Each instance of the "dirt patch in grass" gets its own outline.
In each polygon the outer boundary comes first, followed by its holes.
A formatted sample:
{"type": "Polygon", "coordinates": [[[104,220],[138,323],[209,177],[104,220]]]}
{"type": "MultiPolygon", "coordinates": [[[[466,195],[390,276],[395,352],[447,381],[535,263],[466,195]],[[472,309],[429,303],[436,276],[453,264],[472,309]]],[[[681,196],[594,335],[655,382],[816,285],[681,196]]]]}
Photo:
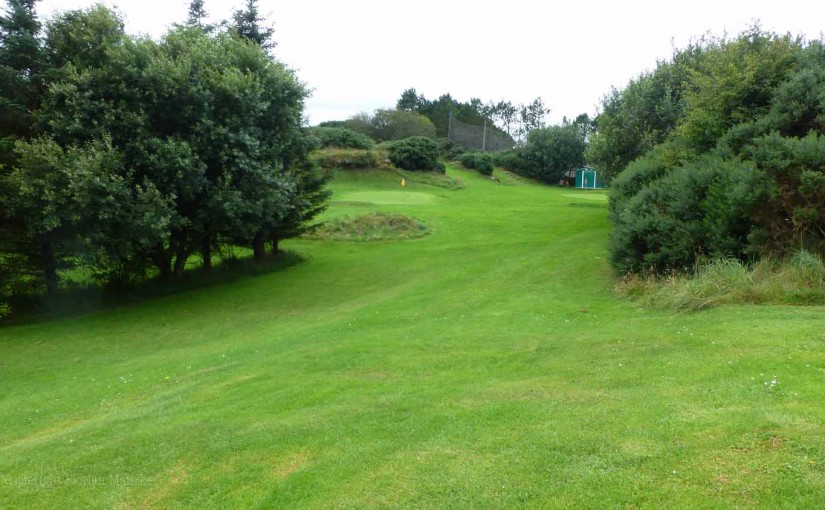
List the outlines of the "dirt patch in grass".
{"type": "Polygon", "coordinates": [[[309,462],[311,456],[306,452],[297,452],[286,457],[286,458],[277,460],[272,467],[271,475],[279,479],[283,479],[306,466],[309,462]]]}
{"type": "Polygon", "coordinates": [[[304,235],[305,238],[319,240],[352,241],[360,242],[414,239],[424,237],[429,233],[429,229],[422,223],[410,217],[398,214],[377,212],[355,217],[348,217],[331,220],[322,224],[311,232],[304,235]]]}

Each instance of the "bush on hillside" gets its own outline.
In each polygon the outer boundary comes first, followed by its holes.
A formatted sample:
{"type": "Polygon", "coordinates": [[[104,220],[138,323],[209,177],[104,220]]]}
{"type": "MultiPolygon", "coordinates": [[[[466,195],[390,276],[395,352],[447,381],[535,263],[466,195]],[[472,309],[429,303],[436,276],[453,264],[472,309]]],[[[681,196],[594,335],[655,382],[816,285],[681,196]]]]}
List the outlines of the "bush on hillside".
{"type": "Polygon", "coordinates": [[[442,173],[445,171],[444,166],[438,160],[438,144],[430,138],[422,137],[411,137],[392,143],[389,147],[389,157],[393,164],[398,167],[406,170],[423,171],[437,171],[442,173]]]}
{"type": "Polygon", "coordinates": [[[375,144],[373,140],[367,136],[363,134],[344,127],[316,127],[310,129],[310,135],[314,137],[317,142],[317,147],[322,148],[363,149],[365,150],[373,148],[375,144]]]}
{"type": "Polygon", "coordinates": [[[311,160],[322,168],[327,170],[338,169],[363,169],[374,168],[380,166],[384,159],[383,154],[376,150],[348,149],[337,149],[332,148],[316,151],[311,154],[311,160]]]}
{"type": "Polygon", "coordinates": [[[481,174],[489,176],[493,174],[494,167],[492,158],[489,154],[478,152],[466,152],[459,157],[461,163],[465,168],[478,170],[481,174]]]}
{"type": "MultiPolygon", "coordinates": [[[[659,64],[663,73],[684,69],[680,79],[685,84],[675,120],[667,101],[634,102],[638,95],[619,93],[613,106],[626,106],[638,114],[613,116],[615,131],[600,123],[597,138],[621,148],[627,134],[645,143],[641,158],[638,151],[604,153],[599,161],[628,164],[612,182],[610,218],[615,224],[611,242],[611,261],[618,272],[652,270],[657,273],[690,270],[698,261],[710,258],[749,261],[764,258],[780,258],[801,249],[820,254],[825,253],[825,101],[825,46],[820,40],[805,44],[801,39],[764,33],[757,26],[733,40],[711,39],[674,55],[672,64],[659,64]],[[631,119],[645,119],[646,129],[634,134],[631,119]],[[670,126],[660,132],[658,126],[670,126]]],[[[618,113],[605,105],[606,116],[618,113]]]]}

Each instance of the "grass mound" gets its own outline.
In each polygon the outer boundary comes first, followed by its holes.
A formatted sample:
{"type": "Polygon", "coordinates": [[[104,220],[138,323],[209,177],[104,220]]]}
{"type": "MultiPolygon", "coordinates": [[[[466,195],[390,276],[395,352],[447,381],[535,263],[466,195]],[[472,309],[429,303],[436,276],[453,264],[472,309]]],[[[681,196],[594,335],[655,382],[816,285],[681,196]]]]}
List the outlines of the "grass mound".
{"type": "Polygon", "coordinates": [[[398,214],[376,212],[360,216],[335,219],[327,222],[305,236],[306,238],[320,240],[351,241],[363,242],[371,241],[415,239],[428,235],[429,230],[425,225],[410,217],[398,214]]]}
{"type": "Polygon", "coordinates": [[[737,260],[726,259],[713,261],[703,264],[691,275],[673,275],[664,277],[629,275],[622,279],[616,287],[619,292],[647,306],[660,306],[691,310],[696,310],[723,304],[789,304],[794,305],[807,304],[818,305],[825,304],[825,263],[819,256],[803,251],[786,260],[766,259],[749,266],[737,260]]]}

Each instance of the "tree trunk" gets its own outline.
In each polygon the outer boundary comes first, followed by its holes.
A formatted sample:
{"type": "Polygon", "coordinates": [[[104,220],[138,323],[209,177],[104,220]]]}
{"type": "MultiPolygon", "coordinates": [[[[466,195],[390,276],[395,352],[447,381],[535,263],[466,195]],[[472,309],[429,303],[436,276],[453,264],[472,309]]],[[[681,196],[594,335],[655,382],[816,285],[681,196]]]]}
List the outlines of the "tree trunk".
{"type": "Polygon", "coordinates": [[[171,257],[167,256],[166,252],[162,246],[158,246],[152,251],[151,258],[153,262],[159,271],[160,279],[164,281],[169,280],[172,274],[171,265],[171,257]]]}
{"type": "Polygon", "coordinates": [[[187,259],[189,254],[187,250],[181,246],[177,251],[175,258],[174,269],[173,273],[175,277],[180,277],[184,275],[185,269],[187,259]]]}
{"type": "Polygon", "coordinates": [[[202,249],[202,269],[208,271],[212,269],[211,241],[211,237],[207,237],[203,242],[202,249]]]}
{"type": "Polygon", "coordinates": [[[277,238],[272,238],[271,242],[272,244],[271,248],[271,252],[273,256],[277,256],[280,254],[279,239],[277,238]]]}
{"type": "Polygon", "coordinates": [[[256,235],[253,241],[253,251],[255,260],[260,261],[264,259],[266,250],[265,243],[265,239],[262,233],[256,235]]]}
{"type": "Polygon", "coordinates": [[[44,277],[47,295],[49,297],[54,297],[58,291],[58,278],[56,261],[55,259],[53,245],[47,242],[41,245],[41,257],[43,264],[44,277]]]}

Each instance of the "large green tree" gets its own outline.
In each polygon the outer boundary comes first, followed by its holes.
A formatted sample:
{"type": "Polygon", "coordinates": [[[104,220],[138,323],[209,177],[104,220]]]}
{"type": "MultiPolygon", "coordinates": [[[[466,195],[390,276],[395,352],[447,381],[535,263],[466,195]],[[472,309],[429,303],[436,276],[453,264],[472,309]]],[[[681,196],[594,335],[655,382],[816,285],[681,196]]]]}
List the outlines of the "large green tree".
{"type": "Polygon", "coordinates": [[[103,6],[63,13],[48,24],[43,59],[52,66],[47,89],[30,124],[42,134],[30,141],[18,141],[15,146],[15,164],[0,174],[0,260],[19,264],[51,293],[57,292],[60,270],[82,264],[106,281],[143,277],[151,265],[162,278],[182,273],[191,254],[202,252],[205,267],[211,263],[212,250],[225,244],[247,244],[261,258],[268,242],[276,252],[278,241],[299,234],[324,205],[326,175],[314,171],[306,158],[311,144],[302,124],[306,89],[293,72],[269,56],[263,48],[227,32],[213,35],[199,27],[176,27],[159,41],[126,36],[119,17],[103,6]]]}

